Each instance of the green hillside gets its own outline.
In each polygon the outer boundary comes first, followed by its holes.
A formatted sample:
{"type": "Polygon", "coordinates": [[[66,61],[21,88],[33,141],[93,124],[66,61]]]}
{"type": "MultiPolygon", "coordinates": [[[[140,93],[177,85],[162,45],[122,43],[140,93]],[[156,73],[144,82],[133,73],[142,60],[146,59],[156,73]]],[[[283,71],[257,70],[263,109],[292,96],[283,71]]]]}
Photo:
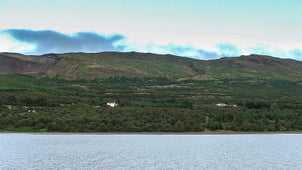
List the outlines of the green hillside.
{"type": "Polygon", "coordinates": [[[203,61],[168,55],[145,54],[132,52],[124,53],[107,52],[92,54],[81,53],[59,54],[50,54],[39,56],[24,56],[19,54],[5,53],[0,54],[0,117],[0,131],[53,131],[76,132],[197,132],[220,131],[260,132],[281,131],[302,131],[302,91],[301,62],[258,55],[245,56],[207,61],[203,61]],[[106,104],[114,101],[119,105],[115,108],[110,108],[106,104]],[[218,107],[217,103],[225,103],[227,107],[218,107]]]}
{"type": "Polygon", "coordinates": [[[257,78],[278,79],[300,79],[302,76],[302,62],[286,59],[282,59],[266,56],[255,55],[235,57],[224,58],[216,60],[205,61],[169,55],[159,55],[155,54],[131,52],[127,53],[109,52],[101,53],[79,53],[57,54],[48,54],[40,56],[25,56],[20,54],[8,53],[0,53],[0,73],[14,73],[54,77],[71,80],[80,79],[85,79],[90,80],[100,78],[104,78],[120,76],[131,77],[163,77],[173,79],[210,79],[224,77],[232,78],[245,77],[257,78]]]}
{"type": "Polygon", "coordinates": [[[254,55],[246,56],[224,58],[216,60],[206,61],[203,66],[209,75],[217,77],[217,76],[224,77],[234,77],[232,78],[241,77],[259,78],[278,79],[302,79],[302,62],[288,59],[284,59],[276,58],[268,56],[254,55]]]}
{"type": "Polygon", "coordinates": [[[109,77],[119,76],[132,77],[166,77],[173,78],[186,77],[190,77],[196,74],[190,67],[188,63],[193,62],[189,59],[172,56],[163,56],[151,54],[129,53],[115,53],[104,53],[88,54],[82,53],[72,54],[64,54],[58,56],[59,61],[53,68],[48,71],[47,75],[52,76],[57,76],[61,78],[68,79],[91,79],[109,77]]]}

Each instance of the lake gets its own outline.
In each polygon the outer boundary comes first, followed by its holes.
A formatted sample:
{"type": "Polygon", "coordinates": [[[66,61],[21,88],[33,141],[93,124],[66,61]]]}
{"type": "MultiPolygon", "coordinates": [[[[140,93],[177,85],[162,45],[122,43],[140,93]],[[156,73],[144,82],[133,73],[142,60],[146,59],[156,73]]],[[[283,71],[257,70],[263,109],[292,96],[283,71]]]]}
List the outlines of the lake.
{"type": "Polygon", "coordinates": [[[30,134],[0,133],[0,170],[39,169],[102,169],[106,170],[117,169],[165,169],[187,169],[248,169],[302,169],[302,134],[255,134],[221,135],[166,135],[118,134],[43,134],[30,134]]]}

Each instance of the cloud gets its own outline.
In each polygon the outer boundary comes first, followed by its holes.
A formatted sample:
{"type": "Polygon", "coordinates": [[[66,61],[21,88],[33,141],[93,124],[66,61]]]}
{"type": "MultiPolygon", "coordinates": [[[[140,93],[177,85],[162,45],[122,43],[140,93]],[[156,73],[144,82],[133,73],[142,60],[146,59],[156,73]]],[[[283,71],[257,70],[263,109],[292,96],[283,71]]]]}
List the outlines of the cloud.
{"type": "Polygon", "coordinates": [[[120,35],[107,36],[103,36],[95,33],[87,32],[79,32],[71,35],[59,33],[59,32],[48,30],[37,31],[21,29],[9,29],[2,32],[5,33],[21,43],[33,44],[35,48],[29,51],[26,51],[27,54],[36,54],[55,53],[78,52],[89,52],[112,51],[124,51],[124,46],[118,43],[126,38],[120,35]]]}
{"type": "Polygon", "coordinates": [[[170,44],[165,46],[159,46],[158,48],[165,52],[165,53],[189,57],[197,59],[207,60],[216,59],[223,57],[234,57],[242,55],[258,54],[263,55],[267,55],[282,58],[288,58],[298,60],[302,60],[302,50],[300,49],[294,49],[288,50],[282,49],[275,47],[264,45],[259,46],[259,45],[248,48],[239,48],[233,44],[229,43],[222,43],[214,46],[215,47],[210,50],[201,48],[196,48],[189,46],[179,46],[174,44],[170,44]]]}
{"type": "Polygon", "coordinates": [[[125,36],[116,34],[116,35],[107,36],[89,32],[80,32],[72,34],[65,34],[50,30],[37,31],[24,29],[8,29],[0,32],[0,51],[23,53],[24,54],[34,54],[38,55],[48,53],[86,52],[90,53],[107,51],[130,52],[128,51],[147,52],[161,54],[170,54],[204,60],[217,59],[223,57],[229,57],[253,54],[268,55],[283,58],[289,58],[298,60],[302,60],[302,50],[297,48],[287,49],[282,49],[277,47],[269,46],[264,44],[245,47],[240,46],[240,48],[234,44],[228,43],[213,44],[212,46],[207,45],[208,48],[202,48],[202,45],[198,47],[190,45],[180,45],[172,43],[168,44],[153,44],[155,43],[138,44],[134,42],[130,42],[125,36]]]}
{"type": "Polygon", "coordinates": [[[0,52],[20,52],[29,51],[35,48],[35,45],[31,44],[25,43],[20,42],[11,38],[10,35],[6,34],[5,33],[0,31],[0,52]]]}
{"type": "Polygon", "coordinates": [[[224,43],[216,45],[218,49],[218,51],[221,57],[222,56],[228,57],[233,56],[237,56],[241,54],[240,50],[234,45],[229,43],[224,43]]]}
{"type": "Polygon", "coordinates": [[[144,45],[140,44],[140,45],[136,44],[126,45],[125,51],[133,51],[146,52],[162,54],[171,54],[179,56],[189,57],[192,58],[205,60],[216,59],[223,57],[232,57],[241,55],[240,49],[235,46],[235,45],[228,43],[224,43],[213,45],[213,48],[209,49],[199,48],[200,47],[195,47],[188,45],[179,45],[171,43],[169,44],[164,45],[150,44],[144,45]]]}
{"type": "Polygon", "coordinates": [[[169,44],[165,45],[149,44],[130,44],[126,45],[125,51],[132,51],[143,52],[161,54],[169,54],[186,57],[205,60],[214,59],[220,58],[222,56],[220,54],[214,51],[202,49],[203,48],[197,48],[190,46],[183,46],[175,44],[169,44]]]}
{"type": "Polygon", "coordinates": [[[297,48],[291,49],[286,50],[275,47],[274,48],[269,46],[263,45],[259,46],[256,46],[249,49],[249,50],[250,55],[252,53],[254,54],[267,55],[282,58],[288,58],[298,60],[302,60],[302,50],[297,48]]]}
{"type": "Polygon", "coordinates": [[[190,57],[198,59],[206,59],[204,60],[220,58],[221,57],[218,53],[214,51],[206,50],[200,48],[196,48],[188,46],[187,46],[170,45],[162,48],[166,48],[168,51],[169,53],[169,50],[171,54],[177,55],[190,57]]]}
{"type": "Polygon", "coordinates": [[[289,55],[293,57],[293,58],[298,60],[302,60],[302,50],[298,49],[292,49],[294,50],[289,51],[289,55]]]}

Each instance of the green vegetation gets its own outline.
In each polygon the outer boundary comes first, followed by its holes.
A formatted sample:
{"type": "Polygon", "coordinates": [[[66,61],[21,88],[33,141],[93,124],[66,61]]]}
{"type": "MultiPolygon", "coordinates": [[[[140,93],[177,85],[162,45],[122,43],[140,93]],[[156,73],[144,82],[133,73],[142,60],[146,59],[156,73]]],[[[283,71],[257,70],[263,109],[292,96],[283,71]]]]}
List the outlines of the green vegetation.
{"type": "Polygon", "coordinates": [[[40,56],[27,56],[19,54],[7,53],[0,53],[0,73],[11,74],[17,74],[34,75],[40,77],[48,77],[65,79],[70,80],[76,80],[80,79],[91,80],[102,78],[116,77],[141,78],[148,77],[159,78],[164,77],[169,79],[178,80],[192,79],[197,80],[205,80],[233,78],[237,79],[245,78],[258,79],[301,80],[302,74],[302,62],[292,60],[275,58],[266,56],[254,55],[217,59],[219,60],[204,61],[169,55],[160,55],[145,53],[141,53],[131,52],[127,53],[109,52],[102,53],[78,53],[56,54],[47,54],[40,56]]]}
{"type": "Polygon", "coordinates": [[[192,79],[178,79],[158,77],[118,77],[100,78],[92,80],[66,80],[55,77],[39,77],[20,75],[0,75],[0,131],[33,132],[57,131],[70,132],[195,132],[224,130],[229,131],[254,131],[258,132],[271,131],[302,131],[302,79],[292,79],[249,77],[248,78],[240,77],[233,78],[228,76],[202,80],[192,79]],[[120,105],[115,108],[108,107],[105,103],[115,101],[120,105]],[[229,105],[236,105],[239,107],[217,107],[216,103],[225,103],[229,105]]]}
{"type": "Polygon", "coordinates": [[[131,52],[127,53],[106,52],[90,54],[86,53],[48,54],[40,56],[26,56],[21,54],[7,53],[0,53],[0,131],[34,132],[56,131],[79,132],[173,132],[230,131],[302,131],[302,62],[257,55],[244,56],[207,61],[203,61],[169,55],[161,55],[131,52]],[[119,107],[110,109],[106,104],[115,100],[119,107]],[[228,107],[217,107],[216,103],[226,103],[228,107]]]}

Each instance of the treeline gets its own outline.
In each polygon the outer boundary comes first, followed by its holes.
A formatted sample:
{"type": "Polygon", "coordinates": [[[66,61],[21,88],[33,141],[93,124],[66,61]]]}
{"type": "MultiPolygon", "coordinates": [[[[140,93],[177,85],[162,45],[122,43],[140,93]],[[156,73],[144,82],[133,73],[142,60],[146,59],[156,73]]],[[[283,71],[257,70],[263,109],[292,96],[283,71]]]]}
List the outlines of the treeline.
{"type": "Polygon", "coordinates": [[[173,80],[165,78],[137,78],[115,77],[105,79],[87,80],[77,80],[69,81],[56,78],[38,78],[29,76],[13,75],[0,75],[0,130],[25,131],[55,131],[78,132],[156,132],[160,131],[165,132],[200,132],[206,130],[263,131],[290,131],[301,130],[302,94],[301,81],[249,79],[190,80],[173,80]],[[114,108],[108,108],[105,103],[116,101],[120,107],[114,108]],[[216,103],[225,103],[229,105],[236,105],[239,107],[217,107],[216,103]]]}
{"type": "Polygon", "coordinates": [[[302,114],[301,110],[272,110],[262,109],[258,110],[208,107],[203,110],[182,109],[148,108],[123,107],[123,108],[92,107],[84,106],[81,107],[72,105],[67,107],[43,107],[21,108],[14,108],[6,109],[2,108],[0,118],[0,129],[3,131],[9,130],[16,131],[41,131],[76,132],[202,132],[206,130],[210,130],[215,131],[220,130],[243,131],[249,132],[253,131],[257,132],[284,131],[302,131],[302,114]]]}

